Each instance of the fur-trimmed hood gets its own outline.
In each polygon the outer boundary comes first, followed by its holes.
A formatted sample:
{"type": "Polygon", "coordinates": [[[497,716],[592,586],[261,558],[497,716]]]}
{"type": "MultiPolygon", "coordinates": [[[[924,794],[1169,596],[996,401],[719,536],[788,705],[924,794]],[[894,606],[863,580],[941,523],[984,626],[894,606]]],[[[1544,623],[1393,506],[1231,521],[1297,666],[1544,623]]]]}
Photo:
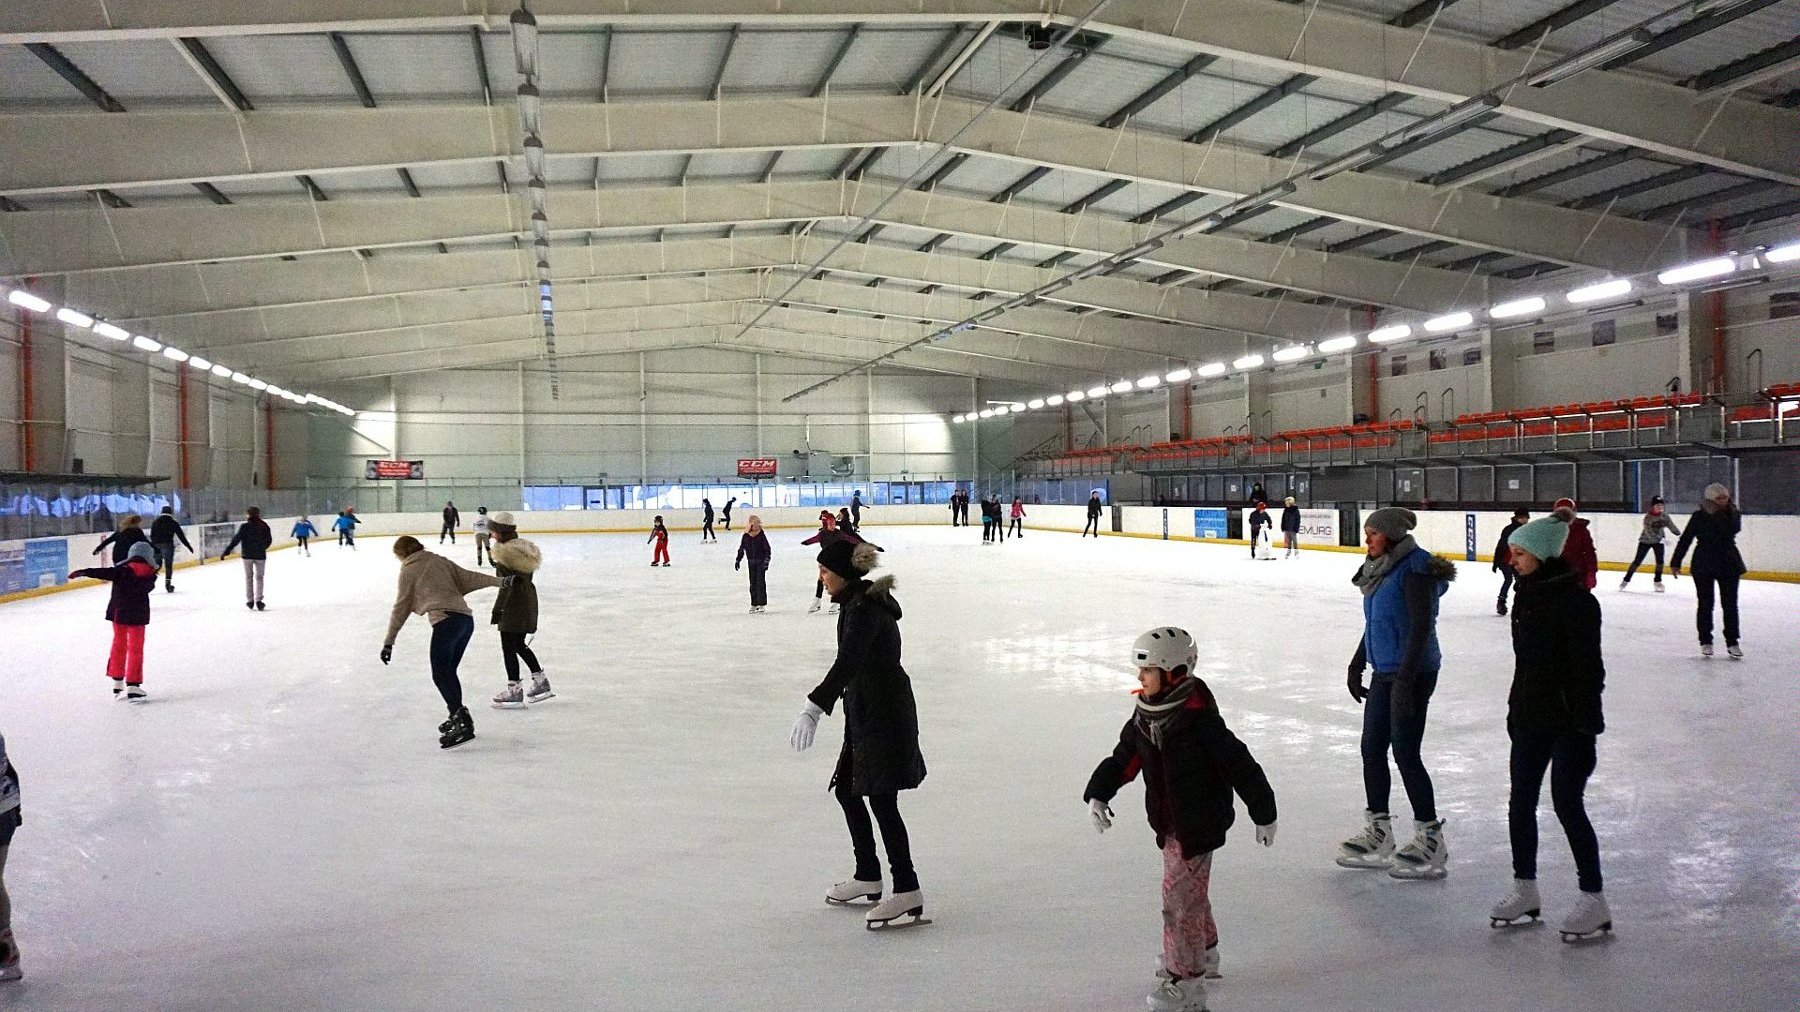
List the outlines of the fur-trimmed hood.
{"type": "Polygon", "coordinates": [[[494,563],[516,573],[527,574],[534,574],[541,567],[541,552],[536,544],[528,540],[517,538],[504,543],[494,544],[491,549],[491,556],[494,563]]]}
{"type": "Polygon", "coordinates": [[[894,574],[885,573],[872,580],[865,580],[866,588],[863,592],[868,601],[890,612],[896,620],[902,618],[902,609],[897,599],[893,597],[893,592],[897,585],[897,579],[894,574]]]}
{"type": "Polygon", "coordinates": [[[1427,574],[1446,583],[1454,581],[1457,575],[1457,568],[1452,560],[1438,556],[1434,556],[1426,565],[1427,574]]]}

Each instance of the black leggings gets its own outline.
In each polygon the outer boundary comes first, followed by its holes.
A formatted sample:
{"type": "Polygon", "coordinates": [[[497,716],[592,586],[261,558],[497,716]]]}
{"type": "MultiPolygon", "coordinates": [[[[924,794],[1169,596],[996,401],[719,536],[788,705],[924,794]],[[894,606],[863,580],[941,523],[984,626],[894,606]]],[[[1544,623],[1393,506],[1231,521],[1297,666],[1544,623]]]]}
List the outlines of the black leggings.
{"type": "Polygon", "coordinates": [[[703,540],[717,540],[714,530],[714,521],[710,519],[703,521],[703,540]]]}
{"type": "Polygon", "coordinates": [[[1014,537],[1022,536],[1022,522],[1023,518],[1019,518],[1015,517],[1010,520],[1010,532],[1014,537]]]}
{"type": "Polygon", "coordinates": [[[446,522],[443,527],[440,533],[440,545],[447,534],[452,544],[456,542],[456,528],[451,522],[446,522]]]}
{"type": "Polygon", "coordinates": [[[1367,806],[1372,813],[1388,813],[1391,782],[1387,756],[1391,748],[1394,765],[1398,768],[1417,821],[1428,822],[1436,819],[1434,789],[1422,760],[1421,747],[1426,723],[1429,697],[1436,687],[1437,671],[1419,675],[1417,690],[1421,695],[1414,715],[1406,720],[1395,716],[1392,709],[1393,678],[1379,673],[1372,678],[1365,702],[1361,747],[1367,806]]]}
{"type": "Polygon", "coordinates": [[[1712,644],[1713,622],[1714,586],[1716,582],[1718,598],[1723,612],[1723,633],[1727,645],[1736,645],[1739,639],[1739,621],[1737,599],[1740,576],[1736,573],[1716,576],[1692,574],[1697,596],[1696,626],[1701,644],[1712,644]]]}
{"type": "Polygon", "coordinates": [[[1655,558],[1655,582],[1661,583],[1664,567],[1665,547],[1662,543],[1650,544],[1639,543],[1634,558],[1628,569],[1623,580],[1629,581],[1649,553],[1654,552],[1655,558]]]}
{"type": "Polygon", "coordinates": [[[309,536],[303,535],[296,536],[298,550],[309,550],[309,536]]]}
{"type": "Polygon", "coordinates": [[[458,675],[458,666],[475,629],[472,616],[456,613],[449,613],[432,627],[430,658],[433,680],[446,704],[450,714],[455,715],[463,706],[462,689],[458,675]]]}
{"type": "MultiPolygon", "coordinates": [[[[751,562],[749,572],[750,599],[752,606],[767,606],[767,593],[766,580],[767,564],[760,564],[751,562]]],[[[822,581],[819,588],[822,592],[822,581]]]]}
{"type": "Polygon", "coordinates": [[[522,656],[527,667],[534,675],[543,670],[535,654],[527,644],[528,633],[500,632],[500,641],[503,660],[509,681],[517,682],[521,680],[519,661],[522,656]]]}
{"type": "Polygon", "coordinates": [[[887,852],[892,879],[892,893],[901,893],[918,890],[919,882],[911,859],[908,833],[897,806],[897,793],[868,794],[866,809],[863,797],[854,793],[848,784],[840,782],[835,795],[844,812],[852,840],[855,860],[854,878],[861,881],[880,881],[881,875],[875,838],[870,816],[872,810],[887,852]]]}
{"type": "Polygon", "coordinates": [[[1097,539],[1099,529],[1098,528],[1099,518],[1096,516],[1090,516],[1084,526],[1082,536],[1086,536],[1091,530],[1097,539]]]}
{"type": "Polygon", "coordinates": [[[816,581],[815,592],[815,600],[819,600],[822,599],[823,593],[823,583],[821,578],[820,580],[816,581]]]}
{"type": "Polygon", "coordinates": [[[1596,766],[1596,737],[1569,731],[1562,734],[1518,731],[1513,734],[1510,762],[1511,784],[1509,823],[1515,879],[1535,880],[1538,841],[1537,808],[1544,774],[1549,769],[1553,806],[1567,836],[1576,866],[1580,891],[1593,893],[1602,891],[1603,886],[1597,837],[1583,805],[1585,786],[1596,766]]]}

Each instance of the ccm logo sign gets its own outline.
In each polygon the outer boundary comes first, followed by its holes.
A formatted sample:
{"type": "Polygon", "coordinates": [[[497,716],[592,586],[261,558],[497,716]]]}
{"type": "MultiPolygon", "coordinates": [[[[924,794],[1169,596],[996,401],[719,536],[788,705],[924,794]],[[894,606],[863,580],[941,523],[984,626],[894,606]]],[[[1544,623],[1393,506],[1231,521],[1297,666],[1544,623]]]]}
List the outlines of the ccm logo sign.
{"type": "Polygon", "coordinates": [[[776,458],[740,458],[737,462],[737,473],[739,477],[776,477],[778,461],[776,458]]]}

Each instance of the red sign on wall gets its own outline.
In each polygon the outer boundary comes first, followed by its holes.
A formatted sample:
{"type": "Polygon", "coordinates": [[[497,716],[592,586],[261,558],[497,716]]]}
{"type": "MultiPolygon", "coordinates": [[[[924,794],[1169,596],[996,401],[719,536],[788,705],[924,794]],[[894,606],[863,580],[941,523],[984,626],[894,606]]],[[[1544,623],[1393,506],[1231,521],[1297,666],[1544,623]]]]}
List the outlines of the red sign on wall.
{"type": "Polygon", "coordinates": [[[778,460],[774,458],[740,458],[737,462],[737,472],[739,477],[774,477],[777,473],[778,460]]]}
{"type": "Polygon", "coordinates": [[[403,479],[424,479],[424,462],[417,460],[389,460],[367,459],[365,466],[365,480],[403,479]]]}

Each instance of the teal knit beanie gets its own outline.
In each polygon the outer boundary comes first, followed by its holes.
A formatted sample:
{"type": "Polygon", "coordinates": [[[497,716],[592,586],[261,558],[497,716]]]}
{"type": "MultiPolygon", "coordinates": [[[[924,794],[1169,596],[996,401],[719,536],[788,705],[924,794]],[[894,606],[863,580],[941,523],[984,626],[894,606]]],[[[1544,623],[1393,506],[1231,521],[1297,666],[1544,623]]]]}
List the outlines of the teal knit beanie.
{"type": "Polygon", "coordinates": [[[1540,560],[1546,560],[1560,556],[1569,534],[1569,525],[1552,517],[1535,520],[1518,527],[1508,538],[1509,546],[1529,553],[1540,560]]]}

